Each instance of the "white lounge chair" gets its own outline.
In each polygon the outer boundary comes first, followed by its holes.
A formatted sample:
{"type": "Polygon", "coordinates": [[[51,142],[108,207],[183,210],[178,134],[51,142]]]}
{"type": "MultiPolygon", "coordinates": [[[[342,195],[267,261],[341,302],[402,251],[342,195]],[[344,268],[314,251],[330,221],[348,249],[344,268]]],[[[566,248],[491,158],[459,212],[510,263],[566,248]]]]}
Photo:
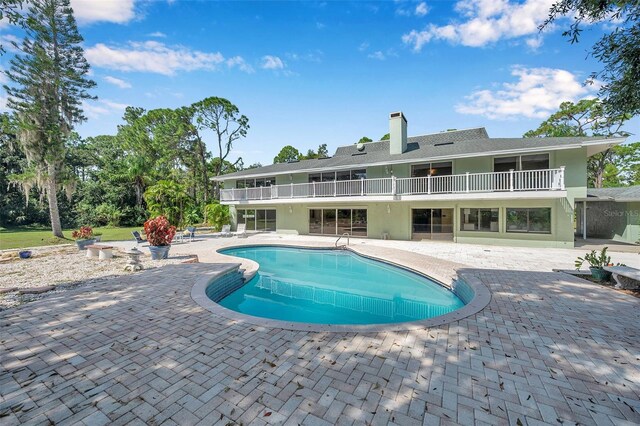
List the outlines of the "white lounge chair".
{"type": "Polygon", "coordinates": [[[239,238],[247,238],[246,228],[246,224],[238,224],[237,229],[236,233],[235,231],[235,236],[239,238]]]}
{"type": "Polygon", "coordinates": [[[231,225],[227,224],[228,225],[223,225],[221,231],[217,233],[214,234],[214,237],[232,237],[233,235],[233,233],[229,230],[231,229],[231,225]]]}

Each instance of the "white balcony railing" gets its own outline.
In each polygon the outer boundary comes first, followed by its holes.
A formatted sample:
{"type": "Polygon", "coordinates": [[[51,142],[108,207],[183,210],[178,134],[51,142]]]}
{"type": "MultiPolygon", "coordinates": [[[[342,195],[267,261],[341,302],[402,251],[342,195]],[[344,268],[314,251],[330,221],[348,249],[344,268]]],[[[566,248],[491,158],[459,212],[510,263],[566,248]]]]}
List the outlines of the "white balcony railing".
{"type": "Polygon", "coordinates": [[[276,185],[267,187],[227,189],[221,190],[221,202],[257,200],[333,197],[362,196],[450,194],[528,191],[549,191],[564,190],[564,167],[556,169],[478,173],[470,173],[454,175],[404,178],[383,178],[276,185]]]}

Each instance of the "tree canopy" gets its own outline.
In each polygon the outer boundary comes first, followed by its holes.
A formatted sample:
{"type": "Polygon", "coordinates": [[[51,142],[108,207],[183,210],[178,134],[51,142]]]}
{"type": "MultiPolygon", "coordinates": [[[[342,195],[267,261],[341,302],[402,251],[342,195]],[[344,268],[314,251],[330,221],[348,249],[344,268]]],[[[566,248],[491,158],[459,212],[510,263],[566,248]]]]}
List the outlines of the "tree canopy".
{"type": "Polygon", "coordinates": [[[47,194],[52,231],[55,237],[63,237],[57,199],[59,186],[63,185],[69,196],[73,183],[72,178],[65,166],[65,157],[70,135],[75,125],[85,120],[82,107],[83,100],[92,99],[89,90],[96,84],[88,78],[89,65],[85,58],[82,46],[83,40],[78,31],[69,0],[42,0],[31,4],[25,20],[25,35],[17,55],[11,59],[9,71],[5,72],[11,83],[4,86],[8,94],[7,106],[15,113],[18,141],[32,171],[22,177],[31,181],[30,185],[36,185],[47,194]]]}
{"type": "MultiPolygon", "coordinates": [[[[536,129],[525,132],[524,137],[557,137],[580,136],[623,137],[630,135],[622,129],[629,116],[625,114],[620,116],[613,116],[608,114],[600,100],[596,99],[583,99],[576,103],[568,102],[563,102],[558,111],[554,113],[536,129]]],[[[633,182],[633,169],[625,165],[625,161],[631,161],[638,156],[639,144],[616,146],[588,158],[588,185],[598,188],[605,186],[619,186],[633,182]]]]}
{"type": "Polygon", "coordinates": [[[613,29],[598,40],[591,49],[591,55],[603,64],[603,69],[592,73],[592,80],[604,83],[600,90],[600,95],[609,114],[614,115],[630,114],[637,115],[640,111],[640,3],[636,0],[560,0],[552,5],[548,18],[540,28],[541,30],[555,23],[558,18],[565,16],[572,17],[572,25],[562,33],[573,43],[579,42],[583,27],[599,22],[608,22],[613,29]]]}
{"type": "Polygon", "coordinates": [[[302,156],[300,152],[294,147],[290,145],[286,145],[288,146],[283,147],[279,153],[274,158],[273,163],[283,163],[300,160],[302,156]]]}

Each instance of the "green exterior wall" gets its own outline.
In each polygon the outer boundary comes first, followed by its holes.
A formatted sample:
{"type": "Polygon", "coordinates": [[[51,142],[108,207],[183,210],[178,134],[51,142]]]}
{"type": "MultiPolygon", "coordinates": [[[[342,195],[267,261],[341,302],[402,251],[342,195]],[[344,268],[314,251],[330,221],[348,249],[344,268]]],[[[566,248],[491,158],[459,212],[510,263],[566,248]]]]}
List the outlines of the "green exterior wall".
{"type": "MultiPolygon", "coordinates": [[[[567,213],[562,199],[546,199],[541,200],[490,200],[468,201],[415,201],[411,202],[335,203],[301,203],[281,205],[244,205],[236,207],[243,209],[276,209],[276,225],[278,233],[307,235],[309,226],[309,208],[348,208],[353,209],[366,208],[368,212],[368,238],[381,239],[385,233],[393,240],[411,240],[411,208],[424,208],[453,209],[453,241],[463,243],[541,247],[573,247],[574,240],[573,223],[573,216],[567,213]],[[506,232],[506,208],[547,207],[551,208],[551,233],[547,234],[506,232]],[[466,208],[499,208],[499,232],[460,231],[460,210],[466,208]]],[[[234,220],[235,224],[235,208],[232,207],[234,220]]]]}

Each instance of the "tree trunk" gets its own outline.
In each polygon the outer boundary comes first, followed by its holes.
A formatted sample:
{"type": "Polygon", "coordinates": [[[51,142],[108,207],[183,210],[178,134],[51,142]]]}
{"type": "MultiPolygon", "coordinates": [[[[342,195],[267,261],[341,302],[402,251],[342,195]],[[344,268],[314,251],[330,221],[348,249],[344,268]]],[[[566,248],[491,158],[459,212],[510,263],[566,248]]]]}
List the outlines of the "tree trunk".
{"type": "Polygon", "coordinates": [[[49,165],[48,169],[47,186],[48,184],[47,193],[53,237],[65,238],[64,237],[62,232],[57,199],[56,171],[54,166],[49,165]]]}

